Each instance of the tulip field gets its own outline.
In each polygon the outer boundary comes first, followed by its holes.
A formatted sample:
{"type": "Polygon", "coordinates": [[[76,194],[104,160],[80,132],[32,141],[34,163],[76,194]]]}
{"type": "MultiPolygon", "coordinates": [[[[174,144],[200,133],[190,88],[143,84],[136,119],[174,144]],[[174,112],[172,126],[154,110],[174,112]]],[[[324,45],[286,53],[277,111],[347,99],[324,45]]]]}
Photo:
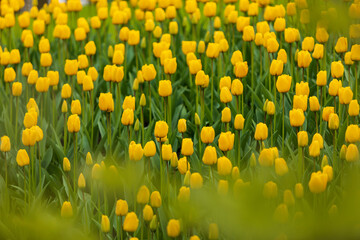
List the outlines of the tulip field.
{"type": "Polygon", "coordinates": [[[36,0],[0,0],[0,239],[179,239],[360,239],[360,129],[359,124],[360,0],[137,0],[115,0],[67,1],[51,0],[43,5],[36,0]]]}

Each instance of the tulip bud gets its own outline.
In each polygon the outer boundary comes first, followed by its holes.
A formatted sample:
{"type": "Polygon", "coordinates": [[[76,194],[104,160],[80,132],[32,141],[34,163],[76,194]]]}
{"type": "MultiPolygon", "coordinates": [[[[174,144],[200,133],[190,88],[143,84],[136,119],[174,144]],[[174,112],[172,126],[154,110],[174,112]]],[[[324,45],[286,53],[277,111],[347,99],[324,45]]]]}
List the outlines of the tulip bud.
{"type": "Polygon", "coordinates": [[[70,162],[68,158],[64,157],[63,162],[63,171],[66,172],[70,172],[71,168],[71,166],[70,162]]]}
{"type": "Polygon", "coordinates": [[[61,217],[66,218],[71,218],[73,215],[73,210],[70,202],[69,201],[65,201],[62,206],[61,211],[61,217]]]}

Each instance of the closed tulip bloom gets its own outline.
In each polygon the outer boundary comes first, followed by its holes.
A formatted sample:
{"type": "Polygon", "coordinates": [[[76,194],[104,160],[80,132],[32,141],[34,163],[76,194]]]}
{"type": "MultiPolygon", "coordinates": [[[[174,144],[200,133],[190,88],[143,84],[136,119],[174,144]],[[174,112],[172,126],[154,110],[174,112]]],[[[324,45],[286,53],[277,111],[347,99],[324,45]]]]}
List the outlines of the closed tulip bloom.
{"type": "Polygon", "coordinates": [[[237,62],[235,66],[235,73],[236,77],[241,78],[245,77],[247,75],[248,71],[248,66],[247,62],[237,62]]]}
{"type": "Polygon", "coordinates": [[[311,111],[316,112],[320,110],[320,105],[318,100],[316,96],[313,96],[309,98],[309,102],[310,108],[311,111]]]}
{"type": "Polygon", "coordinates": [[[165,62],[164,66],[164,70],[166,74],[174,74],[176,72],[177,66],[176,58],[169,58],[171,59],[166,59],[165,62]]]}
{"type": "Polygon", "coordinates": [[[215,137],[215,132],[213,127],[211,126],[207,127],[203,127],[201,131],[201,140],[203,143],[208,144],[212,143],[215,137]]]}
{"type": "Polygon", "coordinates": [[[339,88],[342,87],[342,82],[340,80],[334,79],[330,82],[328,90],[329,91],[329,95],[333,96],[337,96],[339,91],[339,88]]]}
{"type": "Polygon", "coordinates": [[[81,104],[79,100],[73,100],[71,103],[71,113],[74,114],[81,115],[81,104]]]}
{"type": "Polygon", "coordinates": [[[341,148],[340,153],[339,155],[341,160],[345,160],[346,156],[347,147],[344,143],[341,148]]]}
{"type": "Polygon", "coordinates": [[[10,55],[10,59],[9,59],[11,64],[16,65],[14,64],[19,64],[20,62],[20,53],[18,49],[13,49],[12,51],[11,49],[10,55]]]}
{"type": "Polygon", "coordinates": [[[244,123],[245,119],[244,118],[241,114],[237,114],[235,117],[234,122],[234,128],[237,130],[242,130],[244,127],[244,123]]]}
{"type": "Polygon", "coordinates": [[[33,69],[33,66],[31,62],[26,62],[24,63],[23,63],[22,67],[22,71],[21,71],[23,76],[28,77],[30,73],[33,69]]]}
{"type": "Polygon", "coordinates": [[[340,37],[340,39],[339,37],[335,46],[335,48],[334,48],[337,53],[343,53],[347,51],[348,49],[348,42],[346,37],[340,37]]]}
{"type": "Polygon", "coordinates": [[[22,91],[22,83],[20,82],[14,82],[12,86],[12,95],[16,97],[21,95],[22,91]]]}
{"type": "Polygon", "coordinates": [[[18,150],[16,158],[16,163],[17,161],[18,166],[23,167],[27,165],[29,165],[30,161],[29,157],[25,149],[22,149],[18,150]]]}
{"type": "Polygon", "coordinates": [[[319,144],[320,149],[323,149],[324,145],[324,141],[322,137],[319,133],[315,133],[312,139],[312,142],[317,141],[319,144]]]}
{"type": "Polygon", "coordinates": [[[219,55],[220,47],[218,43],[209,43],[206,51],[206,56],[209,58],[217,58],[219,55]]]}
{"type": "Polygon", "coordinates": [[[178,131],[179,133],[183,133],[186,132],[186,127],[187,129],[186,123],[186,119],[179,119],[178,122],[178,131]]]}
{"type": "Polygon", "coordinates": [[[137,230],[139,223],[138,217],[137,217],[136,213],[132,212],[128,212],[126,216],[123,225],[123,229],[127,232],[135,232],[137,230]]]}
{"type": "Polygon", "coordinates": [[[264,184],[263,193],[264,197],[268,199],[276,198],[278,193],[278,189],[276,183],[272,182],[274,181],[270,181],[264,184]]]}
{"type": "Polygon", "coordinates": [[[110,230],[110,222],[108,216],[104,215],[102,215],[101,222],[101,231],[105,233],[108,233],[110,230]]]}
{"type": "Polygon", "coordinates": [[[206,2],[206,4],[204,6],[203,10],[203,14],[207,17],[213,17],[217,14],[216,13],[217,6],[215,2],[206,2]]]}
{"type": "Polygon", "coordinates": [[[52,86],[57,86],[59,82],[59,72],[57,71],[48,71],[47,74],[47,76],[49,80],[49,85],[52,86]]]}
{"type": "Polygon", "coordinates": [[[192,175],[191,173],[190,180],[190,188],[193,189],[198,189],[202,188],[203,184],[203,179],[201,175],[199,174],[201,173],[193,173],[192,175]]]}
{"type": "Polygon", "coordinates": [[[100,165],[96,163],[96,164],[93,165],[91,175],[92,173],[92,179],[96,180],[100,180],[102,176],[102,170],[103,170],[101,166],[100,165]]]}
{"type": "Polygon", "coordinates": [[[136,30],[130,30],[129,32],[128,43],[129,45],[134,46],[139,44],[140,38],[140,32],[136,30]]]}
{"type": "Polygon", "coordinates": [[[235,135],[229,131],[227,132],[222,132],[219,137],[218,141],[218,145],[220,150],[226,152],[224,151],[229,151],[233,148],[234,142],[234,137],[235,135]]]}
{"type": "Polygon", "coordinates": [[[178,32],[178,25],[176,21],[171,21],[169,24],[169,33],[172,35],[176,35],[178,32]]]}
{"type": "Polygon", "coordinates": [[[313,58],[316,59],[322,59],[324,54],[324,46],[321,44],[315,44],[314,51],[312,55],[313,58]]]}
{"type": "Polygon", "coordinates": [[[270,67],[270,74],[274,76],[278,76],[282,74],[283,70],[283,62],[280,60],[274,60],[276,59],[272,60],[270,67]]]}
{"type": "Polygon", "coordinates": [[[306,147],[308,144],[308,133],[305,131],[299,131],[297,134],[298,146],[301,147],[306,147]]]}
{"type": "Polygon", "coordinates": [[[165,161],[170,161],[172,157],[172,153],[173,153],[171,144],[163,144],[162,146],[161,153],[162,159],[165,161]]]}
{"type": "Polygon", "coordinates": [[[137,144],[133,141],[132,140],[129,146],[129,156],[130,160],[135,161],[140,161],[142,159],[143,155],[143,150],[141,144],[137,144]]]}
{"type": "Polygon", "coordinates": [[[61,97],[64,99],[70,98],[71,96],[71,88],[69,84],[64,84],[61,91],[61,97]]]}
{"type": "Polygon", "coordinates": [[[235,50],[237,51],[234,51],[232,55],[231,60],[232,65],[234,65],[234,66],[239,62],[243,62],[243,58],[242,54],[239,50],[235,50]]]}
{"type": "Polygon", "coordinates": [[[85,45],[84,49],[85,47],[85,54],[88,56],[95,55],[96,51],[96,46],[94,42],[95,41],[90,41],[85,45]]]}
{"type": "Polygon", "coordinates": [[[180,234],[180,221],[175,219],[170,219],[167,225],[167,233],[168,237],[175,238],[179,236],[180,234]]]}
{"type": "Polygon", "coordinates": [[[289,91],[291,86],[292,77],[288,75],[284,74],[278,77],[276,83],[276,87],[279,93],[285,93],[289,91]]]}
{"type": "Polygon", "coordinates": [[[243,93],[243,86],[242,82],[238,79],[234,79],[231,84],[231,91],[232,95],[237,96],[242,95],[243,93]]]}
{"type": "Polygon", "coordinates": [[[219,86],[220,90],[222,87],[228,87],[230,90],[231,86],[231,78],[227,76],[225,76],[226,77],[222,77],[220,80],[219,86]]]}
{"type": "Polygon", "coordinates": [[[158,91],[160,96],[162,97],[166,97],[171,96],[172,92],[172,88],[171,81],[169,80],[163,80],[159,81],[159,86],[158,91]]]}
{"type": "Polygon", "coordinates": [[[307,51],[301,50],[298,54],[297,63],[298,61],[298,67],[301,68],[305,68],[309,67],[310,64],[312,60],[310,53],[307,51]]]}
{"type": "Polygon", "coordinates": [[[150,200],[151,206],[155,208],[160,208],[162,203],[161,195],[160,194],[158,191],[154,191],[151,193],[150,200]]]}
{"type": "Polygon", "coordinates": [[[230,88],[224,87],[223,87],[220,92],[220,98],[221,102],[226,103],[231,102],[232,100],[232,95],[229,89],[230,88]]]}
{"type": "Polygon", "coordinates": [[[9,67],[5,69],[4,74],[4,79],[5,83],[9,83],[14,81],[16,77],[16,74],[14,69],[10,67],[9,67]]]}
{"type": "Polygon", "coordinates": [[[121,123],[125,126],[133,125],[134,121],[134,113],[133,109],[130,109],[128,108],[123,111],[121,119],[121,123]]]}
{"type": "Polygon", "coordinates": [[[196,49],[196,41],[182,41],[182,52],[186,55],[191,52],[194,53],[195,53],[196,49]]]}
{"type": "Polygon", "coordinates": [[[316,84],[318,86],[325,86],[327,82],[327,74],[326,70],[322,71],[319,71],[317,75],[316,84]]]}
{"type": "MultiPolygon", "coordinates": [[[[236,27],[237,31],[242,32],[244,31],[245,27],[250,25],[250,17],[239,16],[236,21],[236,27]]],[[[250,37],[254,39],[251,40],[254,40],[255,36],[253,36],[250,29],[246,30],[249,31],[248,34],[251,34],[246,37],[248,38],[250,37]]]]}
{"type": "Polygon", "coordinates": [[[281,60],[283,63],[284,64],[288,63],[287,62],[287,54],[285,50],[284,49],[280,49],[278,53],[277,60],[281,60]]]}
{"type": "Polygon", "coordinates": [[[319,28],[316,29],[316,40],[321,43],[324,43],[328,41],[329,35],[326,29],[324,28],[319,27],[319,28]]]}
{"type": "Polygon", "coordinates": [[[328,176],[327,180],[328,182],[332,180],[333,178],[333,168],[331,166],[327,165],[323,167],[323,173],[324,173],[328,176]]]}
{"type": "Polygon", "coordinates": [[[181,154],[186,156],[190,156],[192,155],[194,151],[193,146],[193,141],[189,138],[184,138],[182,141],[181,154]]]}
{"type": "Polygon", "coordinates": [[[348,126],[345,133],[345,141],[350,143],[354,143],[358,141],[359,139],[359,129],[358,125],[352,124],[348,126]]]}
{"type": "Polygon", "coordinates": [[[339,118],[337,114],[335,113],[331,113],[329,117],[328,125],[329,129],[333,130],[337,130],[339,127],[339,118]]]}
{"type": "Polygon", "coordinates": [[[269,148],[265,148],[260,152],[259,159],[259,164],[262,166],[272,166],[274,163],[274,156],[273,149],[269,148]]]}
{"type": "Polygon", "coordinates": [[[158,138],[165,138],[167,136],[168,132],[168,126],[166,122],[164,121],[157,121],[155,125],[154,132],[155,137],[158,138]]]}
{"type": "Polygon", "coordinates": [[[189,169],[190,171],[190,166],[189,162],[188,162],[186,157],[183,157],[179,159],[178,164],[178,171],[181,172],[179,173],[183,175],[187,173],[188,171],[189,169]]]}
{"type": "Polygon", "coordinates": [[[144,185],[142,185],[139,190],[137,194],[137,203],[142,204],[147,204],[149,202],[150,194],[149,189],[144,185]]]}
{"type": "Polygon", "coordinates": [[[68,201],[64,201],[64,202],[61,209],[61,217],[66,218],[71,218],[73,215],[73,211],[71,203],[68,201]]]}
{"type": "Polygon", "coordinates": [[[247,12],[249,16],[257,16],[258,14],[258,3],[254,2],[253,2],[249,4],[249,7],[247,12]]]}
{"type": "Polygon", "coordinates": [[[208,87],[209,83],[209,76],[205,74],[203,70],[199,70],[196,74],[195,81],[196,86],[202,86],[200,87],[204,88],[208,87]]]}
{"type": "Polygon", "coordinates": [[[71,60],[67,59],[65,63],[64,72],[65,70],[66,75],[72,76],[77,74],[78,68],[78,63],[77,59],[73,60],[71,60]]]}
{"type": "Polygon", "coordinates": [[[231,113],[230,108],[226,107],[222,110],[221,115],[221,120],[223,123],[227,123],[231,121],[231,113]]]}
{"type": "Polygon", "coordinates": [[[274,23],[274,27],[275,31],[279,32],[283,32],[284,31],[286,26],[286,22],[285,18],[276,18],[274,23]]]}
{"type": "Polygon", "coordinates": [[[245,26],[243,29],[243,37],[242,37],[245,42],[249,42],[254,40],[255,38],[255,34],[253,26],[245,26]]]}
{"type": "Polygon", "coordinates": [[[230,160],[227,157],[223,156],[224,157],[220,157],[217,161],[217,170],[219,174],[219,175],[223,176],[227,176],[231,174],[232,168],[232,164],[230,160]]]}
{"type": "Polygon", "coordinates": [[[353,46],[352,44],[351,51],[351,60],[354,61],[360,61],[360,44],[354,44],[353,46]]]}
{"type": "Polygon", "coordinates": [[[11,148],[10,138],[7,136],[2,136],[0,141],[1,141],[0,151],[3,152],[9,152],[11,148]]]}
{"type": "Polygon", "coordinates": [[[331,63],[331,74],[333,78],[341,78],[343,75],[344,71],[344,67],[342,63],[340,62],[342,61],[337,61],[336,63],[336,61],[331,63]]]}
{"type": "Polygon", "coordinates": [[[327,174],[323,173],[322,174],[319,170],[317,173],[313,172],[311,175],[310,180],[308,184],[309,188],[311,192],[316,194],[324,192],[326,190],[327,182],[327,178],[328,180],[327,174]]]}
{"type": "Polygon", "coordinates": [[[350,87],[340,87],[338,92],[339,98],[340,103],[343,104],[349,104],[351,101],[353,97],[353,93],[350,87]]]}
{"type": "Polygon", "coordinates": [[[68,158],[64,157],[63,160],[63,171],[66,172],[70,172],[71,168],[71,164],[68,158]]]}
{"type": "Polygon", "coordinates": [[[149,65],[146,64],[142,66],[142,71],[143,77],[145,81],[150,81],[154,79],[155,79],[156,75],[156,71],[154,66],[153,64],[149,64],[149,65]]]}
{"type": "Polygon", "coordinates": [[[355,64],[354,63],[351,58],[351,52],[346,52],[344,58],[345,64],[350,66],[351,65],[355,64]]]}
{"type": "Polygon", "coordinates": [[[189,61],[189,70],[192,75],[193,73],[193,75],[198,73],[202,68],[201,60],[199,59],[195,59],[197,60],[193,60],[189,61]]]}
{"type": "Polygon", "coordinates": [[[293,102],[293,109],[300,109],[305,112],[307,109],[307,96],[305,95],[294,95],[293,102]]]}
{"type": "Polygon", "coordinates": [[[312,52],[314,49],[314,38],[312,37],[305,37],[302,43],[302,50],[312,52]]]}
{"type": "Polygon", "coordinates": [[[348,113],[351,116],[358,116],[359,114],[359,105],[357,100],[355,99],[353,100],[351,100],[349,104],[348,113]]]}
{"type": "Polygon", "coordinates": [[[286,174],[287,172],[288,174],[288,167],[286,162],[285,159],[281,158],[276,158],[275,161],[275,171],[278,176],[282,176],[286,174]]]}
{"type": "Polygon", "coordinates": [[[347,162],[354,162],[359,160],[359,152],[357,146],[354,144],[349,144],[349,146],[347,148],[346,152],[346,156],[345,158],[347,162]]]}
{"type": "Polygon", "coordinates": [[[289,113],[290,121],[291,126],[295,127],[299,127],[302,126],[305,120],[305,117],[303,111],[300,109],[293,109],[292,111],[291,109],[289,113]]]}
{"type": "Polygon", "coordinates": [[[144,151],[144,155],[147,157],[151,157],[155,155],[156,153],[156,147],[154,141],[149,141],[145,144],[144,151]]]}
{"type": "Polygon", "coordinates": [[[117,216],[125,216],[128,212],[128,205],[126,201],[127,200],[121,200],[121,199],[116,202],[116,207],[115,212],[117,216]]]}
{"type": "Polygon", "coordinates": [[[114,110],[114,103],[112,95],[109,91],[108,93],[100,93],[99,102],[99,108],[103,111],[109,112],[113,112],[114,110]]]}
{"type": "Polygon", "coordinates": [[[48,77],[42,77],[38,78],[38,79],[36,83],[36,91],[39,92],[47,92],[49,88],[50,81],[48,77]]]}
{"type": "Polygon", "coordinates": [[[77,114],[73,114],[69,116],[67,123],[68,130],[70,133],[74,133],[79,132],[80,128],[80,119],[78,115],[77,114]]]}
{"type": "Polygon", "coordinates": [[[202,158],[202,162],[207,165],[212,165],[216,163],[217,161],[217,157],[216,148],[212,146],[207,146],[204,151],[203,157],[202,158]]]}
{"type": "Polygon", "coordinates": [[[320,154],[320,149],[319,142],[315,140],[314,142],[313,140],[309,147],[309,155],[313,157],[318,157],[320,154]]]}
{"type": "Polygon", "coordinates": [[[135,111],[135,97],[130,95],[131,96],[126,96],[123,102],[122,108],[123,110],[127,109],[131,109],[135,111]]]}
{"type": "Polygon", "coordinates": [[[22,142],[24,146],[34,146],[36,142],[36,132],[32,129],[26,128],[28,129],[23,130],[22,135],[22,142]]]}
{"type": "Polygon", "coordinates": [[[84,76],[83,82],[82,86],[83,84],[83,91],[90,91],[94,89],[94,85],[92,80],[90,76],[84,76]]]}
{"type": "Polygon", "coordinates": [[[279,44],[275,38],[269,38],[267,41],[267,48],[266,46],[268,53],[274,53],[278,51],[279,45],[279,44]]]}
{"type": "Polygon", "coordinates": [[[259,122],[256,126],[255,134],[254,136],[255,140],[262,141],[267,139],[268,135],[268,128],[266,124],[259,122]]]}

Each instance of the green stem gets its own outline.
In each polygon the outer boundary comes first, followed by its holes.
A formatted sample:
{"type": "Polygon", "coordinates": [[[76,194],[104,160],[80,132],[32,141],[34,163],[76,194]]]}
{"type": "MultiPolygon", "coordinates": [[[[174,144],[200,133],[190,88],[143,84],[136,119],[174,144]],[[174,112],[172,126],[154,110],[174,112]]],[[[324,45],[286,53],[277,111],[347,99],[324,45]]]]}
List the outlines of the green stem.
{"type": "Polygon", "coordinates": [[[74,171],[73,171],[74,173],[73,184],[75,196],[76,194],[76,172],[77,156],[77,133],[75,132],[73,133],[74,149],[74,167],[73,165],[74,171]]]}
{"type": "Polygon", "coordinates": [[[285,113],[284,102],[284,97],[285,99],[284,93],[281,94],[282,100],[282,150],[284,153],[284,117],[285,113]]]}
{"type": "Polygon", "coordinates": [[[18,105],[19,97],[16,97],[16,109],[15,124],[15,144],[17,144],[18,134],[17,136],[18,126],[18,112],[19,110],[18,105]]]}
{"type": "Polygon", "coordinates": [[[211,126],[213,123],[213,109],[214,93],[214,78],[213,63],[213,57],[211,60],[211,118],[210,116],[211,122],[211,126]]]}

